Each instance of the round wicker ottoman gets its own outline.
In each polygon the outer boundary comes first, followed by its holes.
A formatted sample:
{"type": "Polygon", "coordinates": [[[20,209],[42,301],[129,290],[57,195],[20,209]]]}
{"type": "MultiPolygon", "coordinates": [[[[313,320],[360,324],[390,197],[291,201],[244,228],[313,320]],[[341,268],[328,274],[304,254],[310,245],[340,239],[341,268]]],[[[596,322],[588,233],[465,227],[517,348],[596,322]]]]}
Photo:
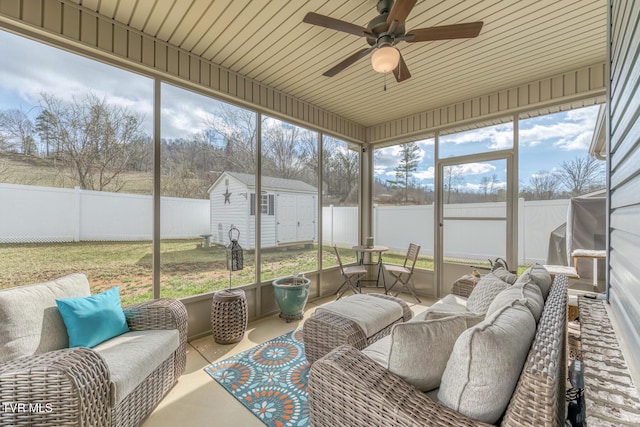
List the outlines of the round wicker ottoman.
{"type": "Polygon", "coordinates": [[[248,319],[247,301],[243,290],[222,290],[215,293],[213,297],[211,316],[211,324],[214,340],[220,344],[229,344],[238,342],[242,340],[247,325],[248,319]]]}

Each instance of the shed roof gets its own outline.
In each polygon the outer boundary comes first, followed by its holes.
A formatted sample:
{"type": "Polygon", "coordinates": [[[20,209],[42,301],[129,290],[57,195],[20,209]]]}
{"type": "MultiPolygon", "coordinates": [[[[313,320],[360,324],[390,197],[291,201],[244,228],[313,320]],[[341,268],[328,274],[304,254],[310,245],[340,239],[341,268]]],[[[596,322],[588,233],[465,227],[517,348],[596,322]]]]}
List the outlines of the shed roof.
{"type": "MultiPolygon", "coordinates": [[[[317,188],[300,180],[296,180],[272,177],[266,176],[262,176],[262,188],[265,190],[285,190],[299,192],[317,193],[317,188]]],[[[209,193],[225,175],[231,176],[244,184],[249,188],[255,188],[255,175],[238,172],[224,171],[221,175],[208,190],[209,193]]]]}

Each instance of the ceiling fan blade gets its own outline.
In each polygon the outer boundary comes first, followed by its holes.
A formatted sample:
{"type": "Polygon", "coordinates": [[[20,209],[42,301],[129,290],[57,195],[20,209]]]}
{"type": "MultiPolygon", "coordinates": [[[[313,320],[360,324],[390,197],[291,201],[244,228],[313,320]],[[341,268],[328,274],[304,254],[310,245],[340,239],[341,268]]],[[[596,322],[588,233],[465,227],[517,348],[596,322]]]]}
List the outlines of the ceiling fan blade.
{"type": "Polygon", "coordinates": [[[364,36],[371,33],[366,28],[344,21],[318,14],[313,12],[309,12],[304,16],[303,22],[324,27],[327,28],[352,34],[359,36],[364,36]]]}
{"type": "Polygon", "coordinates": [[[450,25],[419,29],[415,29],[407,32],[406,42],[417,42],[441,40],[468,38],[473,38],[478,36],[483,26],[483,21],[476,22],[450,25]]]}
{"type": "Polygon", "coordinates": [[[402,26],[409,14],[416,4],[417,0],[395,0],[395,1],[387,17],[386,23],[390,26],[394,20],[397,21],[396,27],[402,26]]]}
{"type": "Polygon", "coordinates": [[[324,76],[331,77],[335,76],[338,73],[367,55],[367,54],[376,47],[371,47],[369,48],[365,48],[358,51],[345,59],[330,69],[323,73],[324,76]]]}
{"type": "Polygon", "coordinates": [[[393,73],[395,77],[397,82],[401,82],[410,78],[412,76],[411,75],[405,62],[401,54],[400,53],[400,57],[398,65],[393,71],[393,73]]]}

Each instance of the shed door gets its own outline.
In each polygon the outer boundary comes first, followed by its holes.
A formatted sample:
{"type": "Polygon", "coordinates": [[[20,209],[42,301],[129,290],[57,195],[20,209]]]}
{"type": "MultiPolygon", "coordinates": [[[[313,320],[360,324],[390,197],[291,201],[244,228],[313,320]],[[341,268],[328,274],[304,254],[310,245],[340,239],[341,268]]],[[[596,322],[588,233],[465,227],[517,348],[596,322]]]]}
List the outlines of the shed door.
{"type": "Polygon", "coordinates": [[[280,193],[277,197],[277,234],[278,244],[282,244],[315,240],[315,197],[312,195],[298,195],[294,194],[280,193]]]}
{"type": "Polygon", "coordinates": [[[281,193],[276,196],[277,202],[277,207],[276,211],[277,221],[277,238],[278,244],[297,242],[297,221],[296,196],[292,194],[281,193]]]}
{"type": "Polygon", "coordinates": [[[298,222],[297,233],[297,237],[298,241],[313,241],[315,238],[315,231],[316,227],[315,220],[315,196],[309,195],[299,195],[297,198],[297,218],[298,222]]]}

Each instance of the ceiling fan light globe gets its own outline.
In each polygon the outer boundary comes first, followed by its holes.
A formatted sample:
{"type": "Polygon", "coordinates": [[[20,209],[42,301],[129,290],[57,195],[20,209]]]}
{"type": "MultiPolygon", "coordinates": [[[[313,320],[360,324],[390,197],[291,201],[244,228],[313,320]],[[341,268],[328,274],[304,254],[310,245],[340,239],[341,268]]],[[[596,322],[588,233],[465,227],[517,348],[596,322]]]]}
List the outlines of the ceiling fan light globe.
{"type": "Polygon", "coordinates": [[[400,54],[398,50],[394,47],[390,46],[385,46],[375,50],[372,55],[371,58],[372,67],[376,72],[385,73],[389,72],[395,69],[398,65],[400,58],[400,54]]]}

